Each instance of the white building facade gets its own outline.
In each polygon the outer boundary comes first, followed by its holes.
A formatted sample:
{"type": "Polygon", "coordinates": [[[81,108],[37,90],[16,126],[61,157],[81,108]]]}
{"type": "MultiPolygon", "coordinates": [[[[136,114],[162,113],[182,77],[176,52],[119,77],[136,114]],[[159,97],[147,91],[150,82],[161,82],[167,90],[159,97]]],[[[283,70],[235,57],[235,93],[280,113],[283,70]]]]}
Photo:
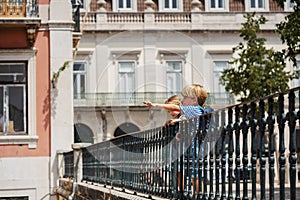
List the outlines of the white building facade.
{"type": "Polygon", "coordinates": [[[115,137],[121,134],[161,126],[169,116],[162,110],[148,110],[143,104],[144,99],[162,103],[171,95],[178,94],[185,85],[193,83],[198,83],[204,86],[210,94],[206,104],[216,109],[235,103],[234,99],[219,82],[219,78],[223,69],[228,67],[228,62],[232,57],[232,48],[238,45],[242,40],[239,34],[241,23],[245,21],[244,14],[255,11],[259,15],[264,15],[269,21],[261,27],[263,35],[267,40],[267,46],[277,49],[283,49],[281,41],[275,31],[276,26],[293,9],[289,1],[285,4],[285,8],[281,8],[277,5],[275,0],[185,0],[164,1],[156,0],[119,0],[101,1],[84,0],[81,10],[81,27],[83,35],[78,48],[73,70],[75,140],[95,143],[115,137]]]}

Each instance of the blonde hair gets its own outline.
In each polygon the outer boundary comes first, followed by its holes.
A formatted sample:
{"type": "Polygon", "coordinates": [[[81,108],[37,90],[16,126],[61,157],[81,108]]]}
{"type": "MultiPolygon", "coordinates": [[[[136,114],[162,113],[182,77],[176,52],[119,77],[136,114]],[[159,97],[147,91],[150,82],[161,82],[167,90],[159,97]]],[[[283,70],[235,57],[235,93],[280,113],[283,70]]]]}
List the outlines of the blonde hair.
{"type": "Polygon", "coordinates": [[[205,102],[208,96],[207,92],[203,86],[199,84],[193,84],[186,86],[182,89],[181,94],[184,97],[197,98],[198,102],[198,104],[202,107],[205,102]]]}
{"type": "Polygon", "coordinates": [[[174,95],[170,97],[165,101],[165,104],[174,104],[179,106],[182,105],[181,100],[182,102],[182,98],[181,97],[177,95],[174,95]]]}

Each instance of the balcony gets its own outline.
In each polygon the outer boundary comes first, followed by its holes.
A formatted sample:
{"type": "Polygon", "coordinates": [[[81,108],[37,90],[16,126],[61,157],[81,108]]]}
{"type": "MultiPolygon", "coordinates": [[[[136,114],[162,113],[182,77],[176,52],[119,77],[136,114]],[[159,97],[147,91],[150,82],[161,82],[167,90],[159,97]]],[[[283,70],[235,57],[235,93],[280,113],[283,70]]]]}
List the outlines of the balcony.
{"type": "Polygon", "coordinates": [[[58,169],[60,179],[60,186],[57,190],[57,194],[68,198],[73,197],[93,199],[98,199],[107,194],[111,196],[118,195],[124,199],[143,199],[185,199],[247,199],[296,199],[300,194],[300,130],[298,125],[300,118],[299,98],[300,86],[287,91],[271,95],[246,103],[233,105],[187,120],[181,121],[174,126],[159,127],[126,135],[92,145],[79,143],[73,145],[73,151],[58,153],[58,169]],[[180,134],[180,140],[174,138],[175,134],[180,134]]]}
{"type": "MultiPolygon", "coordinates": [[[[80,22],[84,31],[112,31],[135,30],[173,30],[206,31],[238,31],[241,27],[241,23],[245,21],[243,16],[246,12],[182,12],[178,13],[162,12],[124,12],[119,13],[113,12],[88,12],[84,13],[82,12],[80,16],[80,22]]],[[[283,20],[288,13],[286,12],[262,12],[261,14],[265,16],[268,20],[266,24],[262,26],[262,30],[274,30],[277,23],[283,20]]]]}
{"type": "Polygon", "coordinates": [[[0,6],[0,16],[7,17],[25,17],[26,5],[26,1],[22,0],[18,1],[6,0],[2,0],[0,6]]]}
{"type": "Polygon", "coordinates": [[[9,29],[14,30],[18,29],[19,30],[25,31],[27,35],[27,43],[28,47],[32,47],[34,43],[35,39],[36,29],[40,26],[41,22],[41,20],[38,16],[38,5],[35,0],[0,0],[0,28],[4,28],[7,30],[9,29]]]}
{"type": "MultiPolygon", "coordinates": [[[[134,106],[144,106],[143,101],[150,101],[158,103],[163,103],[166,99],[175,94],[180,95],[180,92],[170,93],[172,92],[142,92],[138,93],[94,93],[74,94],[74,107],[84,107],[93,106],[91,107],[100,106],[129,106],[127,105],[134,106]]],[[[209,93],[208,99],[207,99],[206,103],[210,105],[232,105],[235,101],[234,96],[228,93],[209,93]]]]}
{"type": "Polygon", "coordinates": [[[0,18],[12,18],[37,17],[38,13],[38,8],[35,0],[0,0],[0,18]]]}

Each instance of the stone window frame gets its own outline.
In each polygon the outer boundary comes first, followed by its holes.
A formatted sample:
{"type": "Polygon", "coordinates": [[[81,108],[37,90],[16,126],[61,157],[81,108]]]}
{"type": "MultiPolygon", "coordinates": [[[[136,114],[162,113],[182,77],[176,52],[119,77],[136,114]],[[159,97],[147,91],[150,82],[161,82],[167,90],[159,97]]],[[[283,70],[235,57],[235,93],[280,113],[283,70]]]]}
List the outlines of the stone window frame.
{"type": "Polygon", "coordinates": [[[36,49],[4,49],[0,51],[0,62],[2,61],[27,62],[27,103],[27,133],[22,135],[10,135],[4,134],[0,135],[0,145],[7,144],[16,144],[25,145],[27,144],[29,148],[36,148],[37,146],[38,137],[36,131],[36,49]]]}

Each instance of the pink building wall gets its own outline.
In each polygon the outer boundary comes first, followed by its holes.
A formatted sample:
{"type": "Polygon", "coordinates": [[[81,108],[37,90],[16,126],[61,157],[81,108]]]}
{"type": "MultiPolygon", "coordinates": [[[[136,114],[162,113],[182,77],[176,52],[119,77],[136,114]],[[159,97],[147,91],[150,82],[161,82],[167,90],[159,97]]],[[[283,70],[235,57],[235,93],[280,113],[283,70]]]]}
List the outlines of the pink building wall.
{"type": "MultiPolygon", "coordinates": [[[[36,133],[39,138],[37,144],[37,148],[33,148],[29,149],[27,145],[12,144],[4,145],[0,145],[0,157],[9,157],[46,156],[50,156],[50,118],[51,114],[50,95],[50,81],[49,38],[49,31],[38,31],[36,36],[36,40],[34,46],[37,50],[36,57],[36,120],[36,133]]],[[[9,30],[0,31],[0,48],[24,48],[27,46],[26,37],[26,32],[21,30],[9,30]]]]}

